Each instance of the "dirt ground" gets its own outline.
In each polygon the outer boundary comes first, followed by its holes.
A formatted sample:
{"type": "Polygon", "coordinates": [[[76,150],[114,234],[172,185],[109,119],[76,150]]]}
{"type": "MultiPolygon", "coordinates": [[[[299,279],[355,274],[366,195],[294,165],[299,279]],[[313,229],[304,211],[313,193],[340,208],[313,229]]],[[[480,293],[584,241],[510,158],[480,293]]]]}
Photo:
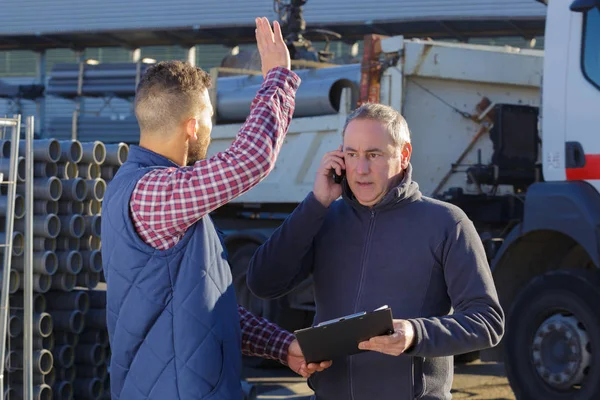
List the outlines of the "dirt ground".
{"type": "MultiPolygon", "coordinates": [[[[453,399],[459,399],[514,400],[515,398],[504,375],[503,365],[495,363],[483,363],[478,361],[468,364],[456,365],[453,389],[453,399]]],[[[283,368],[274,369],[245,369],[246,381],[255,385],[258,399],[282,399],[309,400],[312,393],[302,378],[283,368]]]]}

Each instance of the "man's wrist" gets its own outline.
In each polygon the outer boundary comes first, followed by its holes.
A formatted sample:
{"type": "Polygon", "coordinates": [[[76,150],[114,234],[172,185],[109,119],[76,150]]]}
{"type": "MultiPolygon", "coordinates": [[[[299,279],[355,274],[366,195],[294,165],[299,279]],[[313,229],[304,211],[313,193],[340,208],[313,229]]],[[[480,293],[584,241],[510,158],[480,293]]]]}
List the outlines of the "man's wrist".
{"type": "Polygon", "coordinates": [[[280,351],[280,357],[279,362],[284,365],[288,367],[289,361],[289,349],[294,340],[296,339],[294,335],[291,333],[283,330],[282,332],[283,336],[282,344],[282,348],[280,351]]]}
{"type": "Polygon", "coordinates": [[[329,202],[320,198],[313,190],[310,194],[310,198],[311,196],[313,201],[319,205],[324,208],[328,208],[331,204],[331,202],[329,202]]]}

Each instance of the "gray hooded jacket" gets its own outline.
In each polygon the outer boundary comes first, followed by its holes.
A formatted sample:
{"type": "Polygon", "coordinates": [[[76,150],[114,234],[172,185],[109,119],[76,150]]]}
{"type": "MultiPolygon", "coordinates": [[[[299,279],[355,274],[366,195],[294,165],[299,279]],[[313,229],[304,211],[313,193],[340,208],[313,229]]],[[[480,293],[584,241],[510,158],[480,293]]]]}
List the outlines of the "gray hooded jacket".
{"type": "Polygon", "coordinates": [[[495,346],[503,335],[504,319],[482,243],[472,223],[461,209],[452,205],[422,196],[416,182],[411,180],[410,164],[400,184],[388,193],[380,203],[370,209],[358,204],[344,180],[343,197],[328,208],[323,207],[311,192],[268,240],[258,249],[249,266],[248,285],[258,297],[275,298],[287,293],[308,276],[313,274],[316,306],[315,323],[362,311],[371,311],[383,305],[390,305],[394,318],[407,319],[414,325],[416,336],[413,347],[399,357],[373,352],[367,352],[335,360],[330,368],[311,377],[309,383],[319,400],[367,400],[450,399],[453,376],[453,355],[465,353],[495,346]]]}

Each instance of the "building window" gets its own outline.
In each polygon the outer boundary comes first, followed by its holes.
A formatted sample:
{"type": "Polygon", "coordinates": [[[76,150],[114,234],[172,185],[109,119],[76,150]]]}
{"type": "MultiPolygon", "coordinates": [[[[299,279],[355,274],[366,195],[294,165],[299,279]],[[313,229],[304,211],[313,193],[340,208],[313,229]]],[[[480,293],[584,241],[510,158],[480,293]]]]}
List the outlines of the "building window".
{"type": "Polygon", "coordinates": [[[582,67],[585,77],[595,86],[600,90],[600,11],[598,8],[594,8],[586,13],[583,34],[583,42],[582,67]]]}

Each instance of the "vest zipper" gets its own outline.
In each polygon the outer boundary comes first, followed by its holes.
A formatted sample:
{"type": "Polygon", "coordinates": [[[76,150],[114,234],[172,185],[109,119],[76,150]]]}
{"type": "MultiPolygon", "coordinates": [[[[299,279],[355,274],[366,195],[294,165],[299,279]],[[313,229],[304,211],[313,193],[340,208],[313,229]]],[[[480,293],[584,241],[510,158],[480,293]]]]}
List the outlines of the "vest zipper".
{"type": "MultiPolygon", "coordinates": [[[[359,282],[359,286],[355,303],[354,312],[358,312],[358,307],[360,303],[361,294],[362,290],[364,277],[365,273],[365,266],[369,248],[370,246],[370,240],[373,228],[375,216],[375,212],[372,210],[370,210],[370,216],[369,225],[366,238],[365,245],[361,267],[361,274],[359,282]]],[[[353,359],[350,355],[349,360],[349,374],[350,396],[351,400],[354,400],[353,383],[353,373],[352,369],[353,365],[353,359]]]]}

